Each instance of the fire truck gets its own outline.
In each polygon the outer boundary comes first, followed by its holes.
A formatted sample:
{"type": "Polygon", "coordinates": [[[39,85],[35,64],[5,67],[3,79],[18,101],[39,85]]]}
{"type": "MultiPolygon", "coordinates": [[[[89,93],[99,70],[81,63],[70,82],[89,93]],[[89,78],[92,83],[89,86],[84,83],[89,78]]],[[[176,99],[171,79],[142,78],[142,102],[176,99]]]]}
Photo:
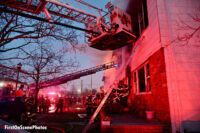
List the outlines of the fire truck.
{"type": "Polygon", "coordinates": [[[1,101],[8,100],[13,101],[14,99],[14,97],[23,96],[27,96],[26,93],[27,87],[28,87],[27,83],[25,83],[18,81],[8,78],[0,78],[0,99],[1,101]],[[18,82],[17,87],[17,91],[16,88],[16,82],[18,82]]]}

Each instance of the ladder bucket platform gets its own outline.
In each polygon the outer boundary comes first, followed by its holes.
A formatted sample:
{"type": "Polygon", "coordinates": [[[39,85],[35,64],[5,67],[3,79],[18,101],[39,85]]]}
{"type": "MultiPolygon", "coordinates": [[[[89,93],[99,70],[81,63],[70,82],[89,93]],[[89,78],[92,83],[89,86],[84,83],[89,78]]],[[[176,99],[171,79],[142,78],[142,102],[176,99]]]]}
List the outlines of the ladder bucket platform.
{"type": "Polygon", "coordinates": [[[114,50],[122,47],[126,45],[132,44],[136,39],[136,36],[133,34],[123,29],[119,30],[117,31],[119,32],[111,33],[104,33],[97,37],[90,40],[91,44],[89,44],[89,46],[100,50],[114,50]]]}

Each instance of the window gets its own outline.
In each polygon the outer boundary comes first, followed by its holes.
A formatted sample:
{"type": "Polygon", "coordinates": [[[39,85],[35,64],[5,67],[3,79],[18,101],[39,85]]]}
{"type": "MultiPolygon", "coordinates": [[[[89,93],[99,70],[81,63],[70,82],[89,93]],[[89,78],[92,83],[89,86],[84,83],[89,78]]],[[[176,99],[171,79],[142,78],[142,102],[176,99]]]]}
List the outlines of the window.
{"type": "Polygon", "coordinates": [[[147,90],[145,91],[149,91],[147,92],[151,91],[150,78],[149,64],[146,64],[146,88],[147,90]]]}
{"type": "Polygon", "coordinates": [[[138,70],[138,76],[139,82],[138,80],[139,84],[139,92],[145,92],[145,76],[144,67],[142,67],[142,68],[138,70]]]}
{"type": "Polygon", "coordinates": [[[131,16],[132,29],[134,34],[139,38],[142,33],[147,27],[149,23],[148,20],[148,4],[147,0],[130,0],[126,10],[131,16]]]}
{"type": "Polygon", "coordinates": [[[138,73],[134,72],[134,83],[133,84],[134,88],[137,88],[137,74],[138,73]]]}
{"type": "Polygon", "coordinates": [[[150,77],[149,63],[147,63],[134,72],[134,83],[136,88],[136,92],[138,93],[142,93],[151,92],[150,77]]]}
{"type": "Polygon", "coordinates": [[[142,0],[141,7],[139,10],[138,15],[138,20],[139,30],[139,34],[141,34],[144,29],[148,26],[148,18],[147,9],[147,5],[146,0],[142,0]]]}

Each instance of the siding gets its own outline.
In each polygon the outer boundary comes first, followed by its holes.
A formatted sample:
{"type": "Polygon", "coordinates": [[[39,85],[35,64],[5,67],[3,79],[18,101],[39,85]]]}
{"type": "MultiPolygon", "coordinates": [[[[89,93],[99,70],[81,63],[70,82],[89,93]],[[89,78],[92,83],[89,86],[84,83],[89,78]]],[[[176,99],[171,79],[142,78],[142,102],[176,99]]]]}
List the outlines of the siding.
{"type": "MultiPolygon", "coordinates": [[[[131,68],[132,72],[133,72],[146,61],[149,61],[151,80],[152,90],[152,94],[150,94],[136,95],[133,99],[133,112],[143,117],[145,116],[144,111],[150,106],[148,100],[150,96],[152,99],[152,107],[153,109],[156,113],[156,119],[166,123],[170,124],[170,114],[169,109],[168,94],[166,77],[165,64],[164,54],[161,43],[160,44],[161,39],[160,32],[160,26],[158,22],[159,19],[158,16],[157,2],[152,0],[147,0],[148,14],[149,24],[148,26],[141,36],[136,44],[135,44],[137,47],[131,62],[131,68]]],[[[133,92],[136,92],[134,87],[132,91],[133,92]]],[[[133,93],[131,94],[134,95],[133,93]]]]}
{"type": "Polygon", "coordinates": [[[131,69],[133,70],[135,69],[150,57],[150,56],[161,48],[160,39],[160,33],[158,21],[157,12],[156,1],[151,0],[147,0],[148,15],[149,23],[148,27],[145,30],[141,36],[138,40],[135,45],[141,45],[139,46],[138,46],[136,51],[132,59],[131,64],[131,69]],[[142,39],[143,38],[144,38],[142,42],[143,43],[140,43],[142,39]]]}
{"type": "Polygon", "coordinates": [[[199,84],[200,78],[200,44],[197,40],[197,38],[193,38],[185,45],[181,42],[176,40],[178,35],[182,35],[192,31],[185,31],[179,27],[183,23],[180,20],[188,24],[192,24],[194,26],[198,25],[189,17],[188,13],[189,14],[193,14],[197,13],[197,10],[200,6],[200,0],[158,0],[158,9],[161,37],[162,46],[165,47],[165,55],[167,76],[169,97],[170,101],[170,106],[172,123],[176,123],[175,124],[172,131],[179,130],[180,132],[180,126],[183,121],[188,120],[195,121],[200,120],[200,103],[196,101],[200,101],[199,93],[200,91],[200,82],[199,84]]]}

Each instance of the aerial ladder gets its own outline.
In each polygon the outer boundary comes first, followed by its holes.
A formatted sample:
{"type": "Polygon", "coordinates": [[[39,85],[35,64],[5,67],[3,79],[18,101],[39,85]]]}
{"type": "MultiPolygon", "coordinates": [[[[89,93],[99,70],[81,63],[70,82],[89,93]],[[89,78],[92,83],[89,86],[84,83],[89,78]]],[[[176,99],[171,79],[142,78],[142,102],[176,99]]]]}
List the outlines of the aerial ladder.
{"type": "Polygon", "coordinates": [[[131,18],[129,14],[114,5],[110,2],[105,6],[108,10],[107,12],[103,10],[89,4],[81,0],[73,0],[70,4],[70,0],[66,0],[65,2],[61,2],[58,0],[0,0],[0,10],[6,12],[7,12],[34,19],[54,24],[65,26],[79,30],[85,31],[85,40],[89,46],[101,50],[114,50],[129,44],[131,44],[135,41],[136,37],[132,32],[131,22],[131,18]],[[63,19],[72,20],[76,22],[84,24],[85,28],[77,27],[60,22],[58,22],[54,19],[55,16],[63,19]],[[40,14],[44,13],[45,16],[40,14]],[[27,11],[29,13],[23,13],[27,11]]]}
{"type": "MultiPolygon", "coordinates": [[[[89,75],[94,74],[97,72],[102,71],[108,69],[115,68],[113,67],[118,67],[118,63],[114,62],[110,62],[108,63],[107,63],[100,65],[87,69],[82,70],[72,73],[68,74],[55,78],[41,82],[39,88],[44,88],[52,86],[54,86],[66,83],[69,81],[77,79],[81,77],[89,75]]],[[[30,85],[30,87],[34,87],[34,85],[30,85]]]]}
{"type": "MultiPolygon", "coordinates": [[[[65,3],[58,0],[0,0],[0,11],[2,11],[34,19],[58,25],[65,26],[79,30],[85,31],[85,39],[89,46],[101,50],[114,50],[122,47],[126,45],[134,43],[136,39],[136,37],[133,33],[131,25],[131,18],[129,14],[122,10],[118,7],[114,5],[110,2],[105,6],[108,11],[106,12],[101,9],[95,7],[81,0],[74,0],[73,3],[77,3],[78,7],[76,7],[67,0],[65,3]],[[85,26],[85,28],[81,28],[55,21],[53,16],[58,16],[64,19],[72,20],[76,22],[83,23],[85,26]],[[88,10],[84,10],[81,5],[83,5],[88,8],[88,10]],[[96,10],[97,14],[93,14],[92,10],[96,10]],[[41,15],[40,16],[41,12],[45,14],[46,18],[41,15]],[[29,12],[28,13],[23,12],[29,12]]],[[[112,88],[116,86],[114,83],[108,90],[105,96],[98,107],[83,131],[83,133],[86,133],[92,123],[103,106],[112,91],[112,88]]],[[[123,67],[123,69],[127,66],[130,61],[129,59],[123,67]]],[[[44,86],[51,82],[51,80],[44,82],[44,86]]],[[[59,84],[59,82],[56,82],[52,84],[59,84]]],[[[69,78],[65,74],[65,78],[69,78]]],[[[116,79],[115,83],[119,82],[116,79]]],[[[122,72],[122,69],[119,71],[122,72]]]]}

